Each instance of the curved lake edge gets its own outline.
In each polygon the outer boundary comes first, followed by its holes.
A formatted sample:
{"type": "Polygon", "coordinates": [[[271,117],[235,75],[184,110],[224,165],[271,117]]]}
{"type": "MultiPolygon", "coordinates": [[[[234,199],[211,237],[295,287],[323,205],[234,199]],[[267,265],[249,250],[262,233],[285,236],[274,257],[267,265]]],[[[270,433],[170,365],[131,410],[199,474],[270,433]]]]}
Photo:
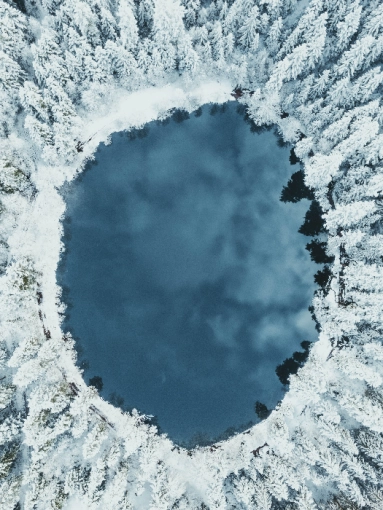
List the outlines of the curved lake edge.
{"type": "MultiPolygon", "coordinates": [[[[186,443],[179,442],[180,446],[186,447],[189,449],[199,446],[209,446],[219,441],[223,441],[237,434],[245,431],[260,421],[255,418],[256,422],[251,422],[235,427],[231,427],[213,438],[201,438],[197,441],[190,440],[186,443]]],[[[85,173],[98,164],[96,159],[93,161],[89,161],[84,170],[76,179],[64,187],[61,191],[62,196],[65,197],[71,187],[75,187],[84,177],[85,173]]],[[[167,124],[172,120],[179,122],[186,120],[190,116],[182,110],[178,110],[172,115],[176,118],[170,117],[165,120],[159,121],[152,121],[152,123],[161,124],[167,124]]],[[[244,115],[246,121],[253,127],[252,131],[257,132],[273,131],[279,140],[279,145],[286,147],[290,145],[284,142],[273,127],[261,128],[255,128],[248,116],[244,115]]],[[[149,126],[145,126],[141,129],[130,130],[130,136],[128,131],[123,131],[124,135],[126,134],[130,137],[144,138],[147,134],[149,126]]],[[[65,243],[70,237],[71,233],[70,224],[71,218],[66,216],[63,220],[62,224],[64,230],[62,239],[65,243]]],[[[58,276],[65,266],[67,257],[70,252],[66,246],[66,249],[61,257],[57,272],[58,276]]],[[[67,298],[65,286],[63,289],[63,294],[62,301],[64,301],[70,310],[71,303],[67,298]]],[[[148,423],[157,426],[159,435],[163,432],[158,424],[156,417],[152,420],[148,419],[148,423]]],[[[76,345],[76,349],[79,356],[81,356],[81,340],[77,340],[76,345]]],[[[130,412],[134,409],[137,409],[137,405],[133,407],[122,407],[126,412],[130,412]]],[[[240,105],[238,109],[245,113],[245,108],[240,105]]],[[[217,111],[224,109],[225,105],[217,107],[217,111]]],[[[267,411],[270,415],[271,409],[267,411]]],[[[293,152],[289,155],[292,157],[293,152]]]]}

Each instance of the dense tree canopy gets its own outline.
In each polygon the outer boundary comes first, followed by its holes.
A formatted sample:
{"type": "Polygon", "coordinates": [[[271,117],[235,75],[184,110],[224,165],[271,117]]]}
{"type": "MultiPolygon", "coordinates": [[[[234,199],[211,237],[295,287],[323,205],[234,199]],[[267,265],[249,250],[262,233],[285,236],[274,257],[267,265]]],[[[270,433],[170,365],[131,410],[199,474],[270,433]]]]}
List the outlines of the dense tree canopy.
{"type": "Polygon", "coordinates": [[[32,510],[53,508],[152,509],[242,508],[303,510],[351,508],[380,510],[383,503],[382,471],[383,423],[382,269],[383,111],[381,107],[383,35],[383,9],[380,0],[236,0],[232,1],[168,0],[0,0],[0,172],[1,338],[0,508],[32,510]],[[275,126],[284,142],[291,143],[301,167],[282,192],[282,199],[294,202],[303,197],[312,201],[301,231],[316,238],[307,245],[313,259],[326,265],[316,275],[318,286],[311,308],[320,327],[319,341],[284,363],[295,367],[288,377],[289,391],[274,411],[261,423],[214,446],[186,451],[159,434],[148,418],[134,411],[125,414],[100,398],[95,388],[86,385],[75,363],[74,341],[60,329],[64,309],[54,275],[60,255],[64,202],[57,190],[81,171],[100,143],[114,131],[141,127],[150,120],[166,118],[174,107],[190,112],[207,102],[225,102],[236,87],[244,92],[237,98],[256,127],[275,126]]]}

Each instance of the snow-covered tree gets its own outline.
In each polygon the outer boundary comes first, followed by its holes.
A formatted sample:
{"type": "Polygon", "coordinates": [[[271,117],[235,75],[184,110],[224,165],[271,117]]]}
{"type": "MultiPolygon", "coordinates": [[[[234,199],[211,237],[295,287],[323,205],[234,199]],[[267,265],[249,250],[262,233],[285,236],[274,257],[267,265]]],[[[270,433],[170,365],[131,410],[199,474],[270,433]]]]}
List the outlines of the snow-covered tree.
{"type": "Polygon", "coordinates": [[[379,0],[312,0],[308,2],[289,0],[182,1],[172,0],[47,0],[7,2],[0,0],[0,209],[1,276],[0,281],[1,350],[0,508],[35,510],[81,505],[91,508],[192,508],[328,509],[349,508],[381,509],[383,498],[381,470],[383,383],[381,332],[383,236],[382,204],[383,110],[381,105],[383,37],[383,9],[379,0]],[[323,214],[324,225],[315,242],[325,244],[328,261],[326,281],[313,297],[312,310],[320,327],[319,340],[311,347],[307,361],[293,377],[284,399],[264,422],[211,448],[197,448],[188,452],[157,433],[138,412],[124,413],[101,399],[95,390],[87,387],[75,365],[74,340],[61,332],[63,307],[54,275],[62,246],[60,221],[66,208],[56,189],[79,173],[96,149],[113,131],[143,124],[158,117],[163,118],[177,105],[193,112],[202,102],[227,100],[235,86],[237,99],[246,106],[249,118],[259,126],[275,126],[283,139],[292,143],[304,171],[304,178],[323,214]]]}

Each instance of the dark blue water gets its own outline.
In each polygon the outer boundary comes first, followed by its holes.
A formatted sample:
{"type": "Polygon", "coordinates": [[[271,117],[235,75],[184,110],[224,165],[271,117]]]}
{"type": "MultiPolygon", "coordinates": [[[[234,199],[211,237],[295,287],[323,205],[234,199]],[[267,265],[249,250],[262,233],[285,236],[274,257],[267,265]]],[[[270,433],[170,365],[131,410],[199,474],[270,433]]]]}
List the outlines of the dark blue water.
{"type": "Polygon", "coordinates": [[[289,148],[279,146],[273,132],[253,133],[238,112],[236,103],[228,103],[225,111],[210,115],[211,106],[207,106],[183,122],[153,123],[134,140],[125,133],[113,134],[111,146],[99,146],[95,160],[68,193],[67,253],[60,282],[70,289],[65,298],[70,304],[66,325],[78,340],[81,349],[80,360],[87,360],[85,379],[101,375],[103,382],[102,396],[116,403],[116,393],[124,399],[124,406],[157,416],[160,428],[176,441],[188,440],[198,432],[214,437],[231,427],[258,420],[253,410],[256,399],[272,407],[283,395],[283,388],[275,373],[275,367],[299,348],[300,341],[316,339],[314,325],[307,310],[312,298],[314,268],[304,247],[308,239],[297,232],[309,203],[288,204],[278,201],[282,187],[297,168],[289,165],[289,148]]]}

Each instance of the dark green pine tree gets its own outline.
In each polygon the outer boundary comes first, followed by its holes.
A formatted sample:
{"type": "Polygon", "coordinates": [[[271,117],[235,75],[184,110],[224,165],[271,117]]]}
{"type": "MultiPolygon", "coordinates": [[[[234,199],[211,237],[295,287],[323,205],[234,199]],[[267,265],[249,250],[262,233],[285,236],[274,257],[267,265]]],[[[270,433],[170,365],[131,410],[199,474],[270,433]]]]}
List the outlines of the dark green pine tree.
{"type": "Polygon", "coordinates": [[[281,364],[276,367],[276,373],[280,381],[284,385],[289,385],[289,376],[292,374],[296,374],[299,368],[303,366],[304,362],[307,360],[309,353],[309,349],[312,342],[306,341],[302,341],[301,346],[304,352],[298,351],[293,353],[292,357],[285,359],[281,364]]]}
{"type": "Polygon", "coordinates": [[[311,260],[318,264],[326,264],[334,262],[334,257],[326,255],[326,247],[327,243],[319,241],[318,239],[313,239],[310,243],[306,244],[306,249],[310,252],[311,260]]]}
{"type": "Polygon", "coordinates": [[[301,227],[299,228],[299,232],[307,236],[315,236],[325,231],[324,228],[323,211],[319,203],[315,200],[313,200],[308,211],[307,211],[305,216],[305,220],[301,227]]]}
{"type": "Polygon", "coordinates": [[[314,196],[313,191],[308,187],[306,185],[304,181],[304,174],[301,169],[293,174],[289,180],[287,185],[283,187],[281,194],[280,200],[284,202],[291,202],[296,203],[302,199],[306,199],[313,200],[314,196]]]}

